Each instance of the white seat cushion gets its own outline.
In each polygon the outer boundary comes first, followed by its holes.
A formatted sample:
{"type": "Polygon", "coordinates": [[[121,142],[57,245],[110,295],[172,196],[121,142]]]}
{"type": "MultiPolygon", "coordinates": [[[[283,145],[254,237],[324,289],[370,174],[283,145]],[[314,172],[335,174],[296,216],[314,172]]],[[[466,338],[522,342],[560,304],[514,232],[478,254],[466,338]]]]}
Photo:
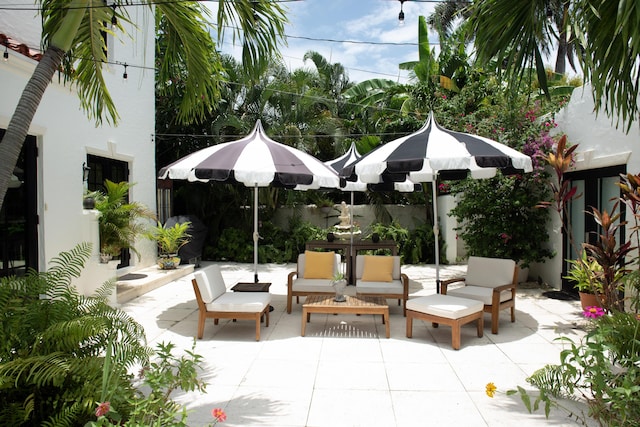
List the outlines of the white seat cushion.
{"type": "Polygon", "coordinates": [[[220,296],[211,303],[206,304],[207,311],[222,312],[244,312],[253,313],[262,312],[272,299],[270,293],[264,292],[227,292],[220,296]]]}
{"type": "MultiPolygon", "coordinates": [[[[475,286],[465,286],[460,288],[455,288],[447,290],[447,295],[465,298],[469,298],[481,301],[486,305],[492,305],[492,300],[493,288],[489,287],[475,286]]],[[[511,291],[505,290],[500,293],[500,302],[510,300],[512,296],[511,291]]]]}
{"type": "Polygon", "coordinates": [[[402,282],[398,280],[395,280],[391,282],[369,282],[357,281],[356,286],[356,293],[369,294],[373,294],[377,293],[382,294],[403,294],[404,289],[402,282]]]}
{"type": "Polygon", "coordinates": [[[331,281],[326,279],[310,279],[298,278],[293,281],[292,286],[292,290],[295,292],[333,292],[334,290],[332,286],[331,281]]]}
{"type": "Polygon", "coordinates": [[[406,304],[407,310],[410,310],[433,315],[449,319],[458,319],[483,310],[483,303],[479,301],[471,299],[455,297],[447,295],[437,294],[430,295],[409,299],[406,304]]]}

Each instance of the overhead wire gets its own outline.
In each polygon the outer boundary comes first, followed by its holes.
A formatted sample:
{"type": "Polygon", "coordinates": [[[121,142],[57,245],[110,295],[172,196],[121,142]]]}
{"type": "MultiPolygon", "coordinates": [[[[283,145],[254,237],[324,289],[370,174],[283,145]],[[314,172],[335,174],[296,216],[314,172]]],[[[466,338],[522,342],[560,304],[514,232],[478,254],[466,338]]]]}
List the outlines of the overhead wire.
{"type": "MultiPolygon", "coordinates": [[[[285,35],[286,38],[300,39],[319,42],[373,45],[406,46],[417,46],[419,43],[378,42],[370,41],[330,39],[328,38],[316,38],[305,36],[285,35]]],[[[312,96],[270,88],[269,90],[274,93],[303,97],[309,99],[325,102],[336,102],[336,99],[329,98],[318,96],[312,96]]],[[[125,76],[127,67],[138,69],[157,71],[155,67],[134,64],[117,61],[101,61],[101,63],[109,65],[125,66],[125,76]]],[[[0,10],[41,11],[41,7],[27,6],[27,4],[15,3],[17,4],[1,5],[0,10]]],[[[399,113],[400,110],[386,107],[367,105],[343,100],[339,100],[345,105],[381,110],[390,112],[399,113]]],[[[163,137],[173,137],[180,136],[206,138],[212,138],[216,136],[212,135],[166,134],[156,134],[156,136],[163,137]]],[[[374,71],[345,67],[347,70],[351,69],[357,71],[373,74],[384,75],[391,77],[398,77],[394,74],[384,73],[374,71]]],[[[118,4],[118,7],[148,6],[148,3],[123,2],[118,4]]],[[[111,8],[113,5],[106,2],[103,4],[84,6],[88,8],[111,8]]],[[[167,1],[155,2],[166,4],[186,2],[191,0],[165,0],[167,1]]],[[[284,3],[298,1],[309,1],[307,0],[269,0],[275,3],[284,3]]],[[[237,85],[241,86],[245,89],[249,88],[247,85],[236,82],[225,81],[226,84],[237,85]]],[[[368,135],[383,136],[396,135],[395,133],[368,133],[368,135]]],[[[439,3],[443,0],[413,0],[417,2],[432,3],[439,3]]],[[[343,137],[357,136],[361,136],[361,134],[342,134],[343,137]]],[[[217,2],[214,0],[195,0],[202,3],[207,2],[217,2]]],[[[79,57],[74,57],[74,59],[83,60],[92,60],[94,59],[79,57]]],[[[305,135],[305,137],[318,137],[327,135],[305,135]]],[[[206,22],[213,27],[218,25],[217,23],[206,22]]],[[[229,26],[224,26],[227,28],[238,29],[237,27],[229,26]]],[[[291,58],[302,61],[302,58],[291,57],[291,58]]],[[[40,51],[39,48],[30,48],[35,51],[40,51]]],[[[71,9],[74,6],[64,6],[71,9]]]]}

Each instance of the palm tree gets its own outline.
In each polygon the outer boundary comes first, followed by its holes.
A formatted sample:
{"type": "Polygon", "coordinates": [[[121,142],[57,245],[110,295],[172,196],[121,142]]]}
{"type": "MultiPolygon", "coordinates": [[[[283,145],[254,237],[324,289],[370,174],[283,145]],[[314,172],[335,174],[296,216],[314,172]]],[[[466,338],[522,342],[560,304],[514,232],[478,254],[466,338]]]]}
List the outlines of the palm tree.
{"type": "MultiPolygon", "coordinates": [[[[130,22],[126,7],[111,8],[106,2],[94,0],[39,0],[42,17],[42,42],[44,52],[23,92],[0,145],[0,203],[1,207],[15,166],[31,123],[45,91],[57,70],[63,68],[65,81],[75,84],[83,107],[90,118],[101,124],[104,119],[116,125],[118,114],[102,74],[102,64],[107,58],[102,33],[124,32],[123,22],[130,22]],[[114,31],[106,26],[115,12],[119,28],[114,31]]],[[[144,4],[155,8],[161,29],[169,42],[162,46],[167,49],[159,59],[157,73],[159,81],[167,81],[183,69],[189,77],[184,83],[184,98],[180,105],[179,118],[183,123],[202,116],[220,99],[217,79],[211,77],[220,74],[220,60],[206,24],[207,10],[198,2],[168,2],[161,0],[141,0],[144,4]]],[[[219,0],[217,13],[218,39],[222,39],[226,28],[232,28],[234,38],[243,39],[243,63],[250,69],[259,70],[274,53],[278,43],[283,37],[285,18],[283,10],[278,3],[246,0],[239,1],[219,0]]]]}
{"type": "MultiPolygon", "coordinates": [[[[628,131],[640,112],[638,100],[640,84],[640,30],[637,17],[640,13],[640,4],[636,2],[605,0],[573,0],[570,6],[561,1],[565,28],[574,34],[579,47],[578,56],[586,81],[591,83],[594,102],[598,111],[604,110],[610,116],[617,116],[617,124],[624,123],[628,131]]],[[[475,37],[475,46],[479,63],[492,66],[503,73],[512,88],[520,83],[530,68],[535,68],[541,88],[547,92],[547,82],[540,47],[540,39],[552,33],[547,16],[547,4],[554,3],[547,0],[534,0],[526,2],[514,2],[510,0],[488,0],[473,3],[473,12],[469,22],[475,37]]]]}

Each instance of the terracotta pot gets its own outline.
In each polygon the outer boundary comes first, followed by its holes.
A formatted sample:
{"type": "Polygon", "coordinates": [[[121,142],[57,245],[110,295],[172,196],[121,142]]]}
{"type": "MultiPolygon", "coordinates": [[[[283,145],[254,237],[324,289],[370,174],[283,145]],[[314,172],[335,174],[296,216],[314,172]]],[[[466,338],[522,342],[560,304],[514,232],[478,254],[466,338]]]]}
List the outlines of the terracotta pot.
{"type": "Polygon", "coordinates": [[[602,296],[596,297],[596,295],[591,293],[579,292],[579,294],[581,305],[583,310],[586,310],[587,307],[597,306],[598,307],[602,307],[602,304],[599,302],[602,301],[602,296]]]}

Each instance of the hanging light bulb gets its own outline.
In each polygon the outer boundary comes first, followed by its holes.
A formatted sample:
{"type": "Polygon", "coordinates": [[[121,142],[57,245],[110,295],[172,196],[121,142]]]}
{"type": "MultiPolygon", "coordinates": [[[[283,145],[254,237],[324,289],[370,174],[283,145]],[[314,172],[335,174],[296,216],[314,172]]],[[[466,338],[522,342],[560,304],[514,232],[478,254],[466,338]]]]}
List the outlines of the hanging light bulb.
{"type": "Polygon", "coordinates": [[[113,12],[111,20],[111,29],[115,31],[117,28],[118,21],[117,19],[116,12],[116,8],[117,6],[114,2],[111,6],[113,10],[113,12]]]}
{"type": "Polygon", "coordinates": [[[126,82],[127,82],[128,78],[127,69],[127,64],[125,63],[123,64],[124,66],[123,81],[126,82]]]}
{"type": "Polygon", "coordinates": [[[8,48],[8,43],[5,39],[5,50],[3,54],[3,58],[4,62],[7,62],[9,57],[8,48]]]}
{"type": "Polygon", "coordinates": [[[399,0],[401,4],[401,9],[398,16],[398,25],[400,26],[404,26],[404,23],[405,15],[403,11],[403,4],[405,0],[399,0]]]}

